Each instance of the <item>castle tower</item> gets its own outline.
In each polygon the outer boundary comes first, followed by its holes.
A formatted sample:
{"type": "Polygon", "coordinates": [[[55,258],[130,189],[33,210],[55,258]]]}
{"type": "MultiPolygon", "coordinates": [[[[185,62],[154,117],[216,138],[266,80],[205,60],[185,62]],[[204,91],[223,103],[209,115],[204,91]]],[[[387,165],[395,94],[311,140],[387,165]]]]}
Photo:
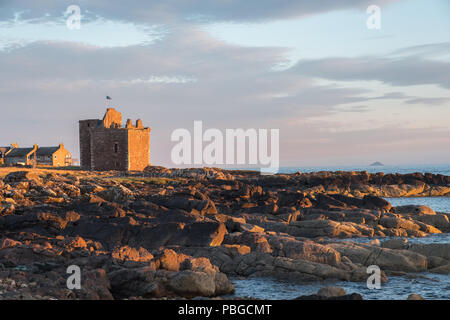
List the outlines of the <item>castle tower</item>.
{"type": "Polygon", "coordinates": [[[86,170],[93,170],[104,171],[109,170],[132,171],[141,171],[150,164],[149,158],[150,150],[150,128],[141,126],[137,127],[131,125],[131,120],[127,122],[126,126],[122,127],[122,114],[113,108],[108,108],[102,120],[97,119],[83,120],[79,120],[80,157],[81,167],[86,170]]]}

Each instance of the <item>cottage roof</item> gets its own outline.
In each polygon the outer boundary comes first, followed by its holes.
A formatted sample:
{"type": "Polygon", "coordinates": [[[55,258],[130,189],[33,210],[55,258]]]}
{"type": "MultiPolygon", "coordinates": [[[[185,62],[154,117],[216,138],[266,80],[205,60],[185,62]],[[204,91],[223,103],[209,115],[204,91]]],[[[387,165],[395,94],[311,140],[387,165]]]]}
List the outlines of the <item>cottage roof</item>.
{"type": "Polygon", "coordinates": [[[59,146],[55,147],[39,147],[36,152],[36,155],[39,156],[50,156],[54,154],[59,148],[59,146]]]}
{"type": "Polygon", "coordinates": [[[24,157],[28,155],[28,154],[34,150],[34,148],[30,147],[32,148],[15,148],[10,151],[5,157],[24,157]]]}

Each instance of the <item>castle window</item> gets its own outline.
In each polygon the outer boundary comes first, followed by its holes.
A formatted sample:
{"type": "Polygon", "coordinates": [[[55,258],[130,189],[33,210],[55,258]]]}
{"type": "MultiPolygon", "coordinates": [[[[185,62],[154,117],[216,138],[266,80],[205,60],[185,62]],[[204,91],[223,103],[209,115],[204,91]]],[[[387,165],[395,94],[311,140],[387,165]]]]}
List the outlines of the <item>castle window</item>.
{"type": "Polygon", "coordinates": [[[118,143],[115,143],[114,148],[114,152],[117,153],[118,153],[118,143]]]}

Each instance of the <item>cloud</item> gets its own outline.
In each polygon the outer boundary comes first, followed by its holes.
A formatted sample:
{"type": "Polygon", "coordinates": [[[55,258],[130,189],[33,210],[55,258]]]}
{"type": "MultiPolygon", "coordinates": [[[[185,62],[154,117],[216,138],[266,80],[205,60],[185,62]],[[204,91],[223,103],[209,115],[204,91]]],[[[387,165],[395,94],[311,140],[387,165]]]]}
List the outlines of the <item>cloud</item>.
{"type": "Polygon", "coordinates": [[[335,86],[318,84],[312,79],[296,74],[273,70],[273,66],[285,61],[286,49],[265,47],[257,48],[235,46],[218,41],[201,29],[190,27],[170,33],[165,38],[150,45],[106,48],[73,43],[49,42],[38,42],[10,51],[0,52],[0,104],[6,107],[2,111],[2,119],[8,119],[2,127],[2,145],[17,140],[21,145],[66,143],[74,155],[78,154],[77,129],[78,119],[102,117],[106,105],[104,99],[106,95],[112,96],[114,105],[128,118],[143,118],[144,124],[152,126],[152,158],[154,163],[167,163],[170,156],[170,132],[178,127],[190,128],[194,120],[203,120],[206,127],[227,128],[282,128],[284,120],[296,115],[305,118],[334,113],[337,105],[346,105],[367,100],[363,95],[369,91],[361,88],[340,88],[335,86]]]}
{"type": "MultiPolygon", "coordinates": [[[[315,127],[306,122],[312,118],[316,120],[339,113],[346,113],[341,117],[362,119],[373,110],[372,103],[395,99],[397,103],[446,103],[445,98],[428,98],[406,94],[397,88],[390,88],[386,94],[362,84],[359,80],[376,80],[395,86],[405,86],[419,84],[435,84],[445,88],[449,87],[449,67],[447,61],[431,60],[420,54],[431,49],[414,50],[414,55],[407,55],[408,51],[384,56],[303,60],[289,70],[274,70],[274,66],[286,64],[289,50],[285,48],[267,47],[244,47],[225,43],[214,38],[194,24],[185,23],[196,14],[214,20],[256,21],[291,18],[333,10],[364,7],[367,1],[354,0],[321,2],[315,1],[214,1],[184,0],[135,2],[131,0],[125,4],[118,2],[89,0],[79,2],[87,17],[94,19],[96,14],[112,19],[151,24],[184,21],[171,27],[165,37],[151,43],[109,48],[70,42],[37,42],[0,53],[0,102],[2,106],[2,145],[17,140],[21,145],[65,143],[76,157],[78,153],[78,119],[101,118],[106,107],[104,96],[112,95],[114,105],[127,118],[143,118],[144,124],[152,127],[151,148],[152,163],[170,165],[170,132],[179,127],[191,129],[194,120],[203,120],[205,127],[226,128],[281,128],[282,159],[300,162],[306,159],[328,163],[344,159],[370,157],[367,161],[383,160],[376,155],[398,154],[408,161],[413,155],[442,155],[442,145],[449,145],[448,130],[422,129],[405,129],[400,122],[397,127],[386,127],[382,122],[377,128],[369,130],[355,130],[347,124],[318,121],[315,127]],[[346,81],[345,87],[335,84],[324,84],[316,78],[346,81]],[[294,125],[288,125],[291,119],[304,121],[294,125]]],[[[45,1],[27,2],[19,0],[1,2],[0,15],[9,17],[18,10],[28,9],[23,18],[38,17],[48,13],[55,17],[61,14],[72,1],[45,1]]]]}
{"type": "Polygon", "coordinates": [[[450,101],[450,97],[437,97],[429,98],[419,97],[421,98],[416,98],[404,101],[406,102],[404,103],[411,104],[416,104],[435,105],[441,105],[446,103],[450,101]]]}
{"type": "Polygon", "coordinates": [[[341,108],[338,110],[339,112],[352,113],[365,113],[369,111],[370,109],[366,106],[361,105],[359,106],[353,106],[345,108],[341,108]]]}
{"type": "Polygon", "coordinates": [[[399,92],[388,92],[390,93],[383,94],[383,95],[371,98],[369,99],[372,100],[378,100],[395,99],[404,99],[409,97],[404,94],[405,93],[399,92]]]}
{"type": "Polygon", "coordinates": [[[327,58],[315,60],[302,60],[292,67],[290,71],[306,76],[317,77],[327,79],[344,81],[377,80],[387,84],[398,86],[407,86],[425,84],[434,84],[449,89],[450,87],[450,62],[444,61],[425,59],[417,56],[393,57],[365,56],[367,57],[361,57],[349,58],[345,57],[341,58],[327,58]]]}
{"type": "Polygon", "coordinates": [[[413,46],[408,47],[397,50],[392,53],[394,55],[403,55],[405,54],[410,55],[433,56],[443,54],[448,54],[450,50],[450,42],[441,42],[439,43],[430,43],[413,46]]]}
{"type": "Polygon", "coordinates": [[[105,47],[122,47],[145,44],[150,44],[164,37],[165,29],[161,26],[136,25],[135,23],[97,19],[96,20],[82,23],[80,29],[76,30],[70,30],[64,21],[49,21],[37,23],[34,21],[24,20],[20,20],[13,22],[0,21],[0,50],[13,50],[19,47],[28,45],[34,42],[42,41],[59,42],[72,42],[105,47]],[[113,37],[109,36],[112,34],[116,35],[113,37]]]}
{"type": "MultiPolygon", "coordinates": [[[[369,5],[373,4],[373,0],[323,0],[319,1],[303,0],[243,0],[210,0],[206,1],[202,0],[129,0],[125,2],[104,0],[79,0],[75,3],[82,8],[82,12],[89,18],[99,15],[108,19],[150,23],[150,24],[173,21],[220,21],[257,22],[270,20],[295,18],[315,14],[338,10],[353,9],[365,10],[369,5]]],[[[21,0],[1,0],[0,5],[0,19],[12,19],[17,12],[21,12],[24,19],[48,16],[49,18],[61,16],[68,6],[74,4],[72,0],[39,0],[35,1],[21,0]]],[[[377,6],[386,5],[399,0],[377,0],[377,6]]]]}

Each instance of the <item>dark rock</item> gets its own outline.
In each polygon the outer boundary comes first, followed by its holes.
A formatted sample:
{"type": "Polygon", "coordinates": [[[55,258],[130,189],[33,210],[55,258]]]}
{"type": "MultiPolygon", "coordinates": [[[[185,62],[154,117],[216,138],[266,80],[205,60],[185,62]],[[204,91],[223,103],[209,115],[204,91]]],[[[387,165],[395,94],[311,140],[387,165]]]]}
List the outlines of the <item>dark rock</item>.
{"type": "Polygon", "coordinates": [[[301,296],[294,299],[295,300],[363,300],[362,296],[360,294],[356,293],[352,293],[347,295],[335,297],[325,297],[320,295],[314,294],[316,295],[311,295],[301,296]]]}

